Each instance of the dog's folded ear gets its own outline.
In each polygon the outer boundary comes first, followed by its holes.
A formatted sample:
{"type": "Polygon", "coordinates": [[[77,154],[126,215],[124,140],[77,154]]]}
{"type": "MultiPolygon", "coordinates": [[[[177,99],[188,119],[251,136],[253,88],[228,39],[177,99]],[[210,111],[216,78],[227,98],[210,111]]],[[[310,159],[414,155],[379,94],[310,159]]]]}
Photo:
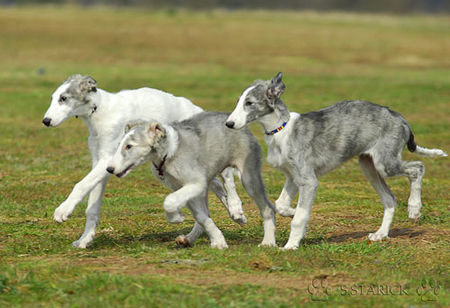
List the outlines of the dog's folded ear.
{"type": "Polygon", "coordinates": [[[285,88],[285,84],[282,81],[282,73],[280,72],[274,77],[273,77],[271,81],[267,90],[267,95],[270,99],[279,98],[283,93],[285,88]]]}
{"type": "Polygon", "coordinates": [[[97,83],[92,77],[88,76],[83,76],[79,84],[79,91],[84,93],[95,92],[97,91],[97,83]]]}
{"type": "Polygon", "coordinates": [[[157,122],[153,122],[148,126],[148,130],[147,130],[150,137],[157,137],[162,138],[166,136],[166,132],[164,128],[161,124],[157,122]]]}
{"type": "Polygon", "coordinates": [[[124,130],[125,135],[127,133],[134,127],[140,124],[144,124],[141,122],[131,122],[127,124],[126,123],[124,130]]]}

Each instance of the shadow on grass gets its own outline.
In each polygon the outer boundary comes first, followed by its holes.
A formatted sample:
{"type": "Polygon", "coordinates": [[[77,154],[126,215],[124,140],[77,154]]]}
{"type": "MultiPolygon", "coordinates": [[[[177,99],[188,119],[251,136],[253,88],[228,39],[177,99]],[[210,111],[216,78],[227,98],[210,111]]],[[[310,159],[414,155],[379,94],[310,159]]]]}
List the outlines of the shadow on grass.
{"type": "MultiPolygon", "coordinates": [[[[323,242],[334,243],[339,243],[354,239],[360,239],[367,238],[368,234],[376,231],[361,231],[359,232],[355,232],[347,233],[329,237],[327,239],[321,238],[306,239],[304,243],[310,245],[315,244],[319,244],[323,242]]],[[[420,231],[416,231],[410,228],[396,228],[390,230],[389,235],[390,238],[405,237],[413,238],[421,235],[426,232],[422,230],[420,231]]]]}
{"type": "MultiPolygon", "coordinates": [[[[139,243],[158,244],[170,242],[174,242],[177,236],[183,234],[188,234],[191,230],[189,227],[175,231],[151,233],[144,234],[138,237],[134,237],[129,235],[123,235],[118,238],[105,234],[101,234],[94,242],[92,248],[96,249],[101,248],[105,248],[117,246],[130,246],[134,243],[139,243]]],[[[369,233],[375,231],[361,231],[359,232],[354,232],[337,235],[326,238],[321,237],[311,238],[307,238],[302,241],[304,245],[318,245],[325,242],[328,243],[343,243],[351,240],[366,239],[369,233]]],[[[263,236],[261,235],[250,236],[243,232],[236,232],[224,231],[224,236],[229,244],[233,244],[233,242],[237,242],[241,244],[251,244],[258,245],[263,236]]],[[[410,228],[396,228],[390,230],[389,235],[390,238],[404,237],[413,238],[424,234],[426,231],[416,231],[410,228]]],[[[207,236],[204,233],[202,237],[207,236]]]]}

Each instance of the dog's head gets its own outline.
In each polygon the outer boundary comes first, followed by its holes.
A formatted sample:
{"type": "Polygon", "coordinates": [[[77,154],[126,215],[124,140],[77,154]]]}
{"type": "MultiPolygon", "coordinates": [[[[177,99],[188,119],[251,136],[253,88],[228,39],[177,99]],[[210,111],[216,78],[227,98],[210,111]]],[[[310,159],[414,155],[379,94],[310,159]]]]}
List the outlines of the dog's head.
{"type": "Polygon", "coordinates": [[[120,143],[113,157],[108,164],[107,171],[119,177],[123,177],[140,165],[146,162],[152,158],[152,155],[156,156],[160,153],[165,152],[166,142],[166,130],[163,125],[157,122],[147,123],[128,124],[125,129],[125,134],[120,143]]]}
{"type": "Polygon", "coordinates": [[[256,81],[242,93],[233,112],[231,113],[226,122],[226,127],[237,129],[241,129],[249,123],[258,119],[272,112],[277,108],[277,104],[280,102],[280,98],[285,89],[285,85],[282,81],[282,73],[280,72],[270,80],[264,81],[260,80],[256,81]]]}
{"type": "Polygon", "coordinates": [[[64,81],[56,90],[52,95],[52,100],[49,108],[45,114],[42,122],[47,126],[57,126],[59,125],[72,116],[79,116],[88,115],[93,112],[95,107],[91,101],[91,97],[97,90],[97,83],[91,76],[73,75],[64,81]]]}

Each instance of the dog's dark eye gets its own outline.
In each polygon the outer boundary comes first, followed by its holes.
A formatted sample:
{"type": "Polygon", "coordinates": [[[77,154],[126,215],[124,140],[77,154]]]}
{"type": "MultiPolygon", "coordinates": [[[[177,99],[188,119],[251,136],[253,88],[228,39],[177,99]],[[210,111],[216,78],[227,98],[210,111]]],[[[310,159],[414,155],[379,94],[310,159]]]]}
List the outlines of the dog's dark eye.
{"type": "Polygon", "coordinates": [[[128,150],[132,148],[132,146],[133,145],[129,144],[125,146],[125,149],[128,150]]]}
{"type": "Polygon", "coordinates": [[[63,102],[67,100],[67,97],[62,95],[61,97],[60,95],[60,101],[63,102]]]}
{"type": "Polygon", "coordinates": [[[250,101],[248,101],[244,104],[247,106],[252,106],[254,103],[250,101]]]}

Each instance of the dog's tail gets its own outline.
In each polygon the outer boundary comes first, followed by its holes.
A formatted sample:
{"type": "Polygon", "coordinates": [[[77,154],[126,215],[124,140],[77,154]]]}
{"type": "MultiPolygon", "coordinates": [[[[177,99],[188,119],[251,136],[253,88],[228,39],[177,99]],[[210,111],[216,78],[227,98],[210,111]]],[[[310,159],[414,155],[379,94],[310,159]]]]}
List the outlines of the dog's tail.
{"type": "Polygon", "coordinates": [[[414,136],[410,128],[410,134],[409,139],[407,143],[407,147],[410,152],[416,153],[420,155],[432,157],[446,157],[449,155],[440,149],[430,149],[422,147],[417,145],[414,140],[414,136]]]}

